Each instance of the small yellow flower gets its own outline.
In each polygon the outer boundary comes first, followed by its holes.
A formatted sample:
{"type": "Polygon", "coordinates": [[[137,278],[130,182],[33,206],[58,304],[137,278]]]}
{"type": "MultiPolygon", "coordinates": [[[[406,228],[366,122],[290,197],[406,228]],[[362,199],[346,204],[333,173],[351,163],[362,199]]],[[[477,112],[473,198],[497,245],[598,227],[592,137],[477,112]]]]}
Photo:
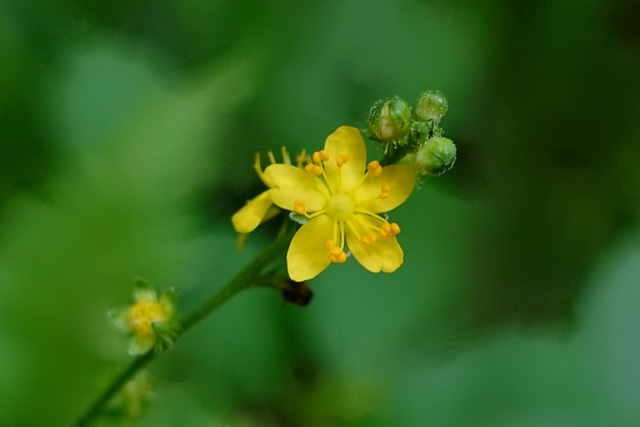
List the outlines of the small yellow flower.
{"type": "Polygon", "coordinates": [[[327,138],[324,149],[313,154],[304,169],[285,164],[273,164],[264,169],[263,180],[270,188],[267,195],[273,203],[282,208],[307,217],[309,221],[300,228],[293,238],[287,254],[288,271],[292,280],[301,282],[315,277],[331,263],[344,263],[347,258],[346,247],[359,263],[372,272],[393,272],[403,263],[403,253],[395,236],[401,232],[397,223],[390,223],[378,213],[388,212],[403,203],[409,196],[414,188],[415,178],[412,168],[405,165],[394,165],[382,167],[376,160],[366,164],[366,147],[358,128],[342,126],[327,138]]]}
{"type": "Polygon", "coordinates": [[[172,289],[165,291],[158,297],[156,291],[144,280],[138,278],[134,291],[134,304],[123,309],[111,311],[111,315],[115,323],[122,328],[129,331],[132,335],[129,348],[129,353],[135,355],[143,354],[150,350],[157,344],[170,344],[172,337],[172,330],[177,326],[175,317],[176,307],[176,296],[172,289]]]}
{"type": "MultiPolygon", "coordinates": [[[[250,233],[262,223],[270,219],[280,211],[272,207],[273,203],[269,196],[268,189],[251,200],[242,208],[232,216],[232,222],[235,230],[239,233],[250,233]]],[[[258,152],[255,157],[254,168],[259,177],[267,187],[273,188],[274,184],[264,176],[261,166],[260,157],[258,152]]],[[[284,165],[291,165],[291,161],[288,154],[284,148],[282,148],[282,154],[284,165]]],[[[299,168],[305,157],[304,151],[296,160],[299,168]]],[[[271,152],[267,153],[272,164],[276,164],[276,160],[271,152]]]]}

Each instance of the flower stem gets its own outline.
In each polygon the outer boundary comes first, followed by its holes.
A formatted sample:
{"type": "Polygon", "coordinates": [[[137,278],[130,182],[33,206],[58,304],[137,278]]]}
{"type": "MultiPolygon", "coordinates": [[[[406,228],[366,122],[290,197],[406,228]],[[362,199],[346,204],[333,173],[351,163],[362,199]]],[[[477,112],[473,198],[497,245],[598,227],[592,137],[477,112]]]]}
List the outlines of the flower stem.
{"type": "MultiPolygon", "coordinates": [[[[284,253],[291,239],[294,230],[282,230],[276,239],[267,247],[249,264],[221,288],[213,294],[198,307],[183,317],[181,321],[181,327],[176,333],[174,341],[178,339],[187,331],[197,324],[240,291],[251,286],[254,281],[263,271],[267,267],[284,253]]],[[[162,353],[150,351],[143,355],[136,357],[122,373],[114,379],[90,407],[76,422],[73,426],[78,427],[87,426],[100,414],[104,407],[117,392],[141,369],[162,353]]]]}

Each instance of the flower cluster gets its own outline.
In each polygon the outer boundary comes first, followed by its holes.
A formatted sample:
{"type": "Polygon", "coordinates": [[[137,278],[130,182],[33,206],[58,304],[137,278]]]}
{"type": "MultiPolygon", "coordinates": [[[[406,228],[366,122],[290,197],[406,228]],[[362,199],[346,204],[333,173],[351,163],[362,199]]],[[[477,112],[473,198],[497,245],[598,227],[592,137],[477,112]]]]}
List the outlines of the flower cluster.
{"type": "Polygon", "coordinates": [[[306,219],[306,223],[299,229],[293,238],[287,254],[287,267],[290,279],[301,282],[315,277],[332,263],[345,263],[349,251],[359,263],[372,272],[393,272],[403,263],[403,253],[395,236],[401,232],[398,223],[389,223],[384,214],[402,204],[409,196],[414,188],[415,178],[413,169],[406,165],[381,166],[377,160],[367,163],[364,139],[357,128],[342,126],[327,138],[324,148],[299,161],[297,167],[286,161],[282,164],[273,163],[263,171],[255,169],[269,189],[251,201],[235,215],[233,222],[237,232],[249,232],[260,223],[271,204],[292,212],[306,219]]]}

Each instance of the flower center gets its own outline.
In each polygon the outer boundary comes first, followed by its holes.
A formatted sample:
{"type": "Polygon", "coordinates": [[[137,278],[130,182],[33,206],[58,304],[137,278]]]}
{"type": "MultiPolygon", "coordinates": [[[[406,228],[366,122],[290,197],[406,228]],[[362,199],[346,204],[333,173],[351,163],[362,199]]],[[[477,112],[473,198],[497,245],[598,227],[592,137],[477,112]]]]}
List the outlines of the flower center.
{"type": "Polygon", "coordinates": [[[344,222],[351,218],[354,215],[355,207],[353,199],[351,195],[346,193],[335,193],[329,199],[325,208],[326,214],[334,220],[344,222]]]}
{"type": "Polygon", "coordinates": [[[136,335],[140,337],[148,336],[153,334],[153,330],[151,324],[156,321],[161,321],[166,319],[166,314],[163,306],[156,302],[146,301],[140,301],[131,307],[129,314],[129,325],[136,335]]]}

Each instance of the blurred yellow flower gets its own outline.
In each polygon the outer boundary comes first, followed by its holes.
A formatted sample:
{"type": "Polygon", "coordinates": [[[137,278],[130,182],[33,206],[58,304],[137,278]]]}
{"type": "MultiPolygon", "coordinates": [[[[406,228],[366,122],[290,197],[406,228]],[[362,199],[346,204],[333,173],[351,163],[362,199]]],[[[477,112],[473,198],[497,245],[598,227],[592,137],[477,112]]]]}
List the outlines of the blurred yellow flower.
{"type": "Polygon", "coordinates": [[[272,164],[266,168],[262,178],[270,188],[267,197],[277,206],[308,218],[308,222],[301,227],[293,238],[287,254],[287,268],[292,280],[300,282],[315,277],[331,263],[344,263],[347,258],[346,247],[359,263],[372,272],[393,272],[403,263],[403,253],[395,236],[401,232],[397,223],[390,223],[377,213],[388,212],[403,203],[409,196],[414,188],[415,178],[412,168],[405,165],[393,165],[382,167],[377,160],[366,164],[366,149],[364,141],[358,129],[352,127],[342,126],[328,137],[323,150],[315,152],[304,169],[286,164],[272,164]]]}
{"type": "Polygon", "coordinates": [[[161,341],[161,344],[170,344],[172,337],[172,330],[176,327],[175,316],[177,301],[173,289],[165,291],[158,297],[154,288],[142,279],[138,279],[134,291],[134,304],[125,308],[112,311],[111,315],[116,325],[130,332],[132,336],[129,348],[129,353],[134,355],[145,354],[161,341]]]}

